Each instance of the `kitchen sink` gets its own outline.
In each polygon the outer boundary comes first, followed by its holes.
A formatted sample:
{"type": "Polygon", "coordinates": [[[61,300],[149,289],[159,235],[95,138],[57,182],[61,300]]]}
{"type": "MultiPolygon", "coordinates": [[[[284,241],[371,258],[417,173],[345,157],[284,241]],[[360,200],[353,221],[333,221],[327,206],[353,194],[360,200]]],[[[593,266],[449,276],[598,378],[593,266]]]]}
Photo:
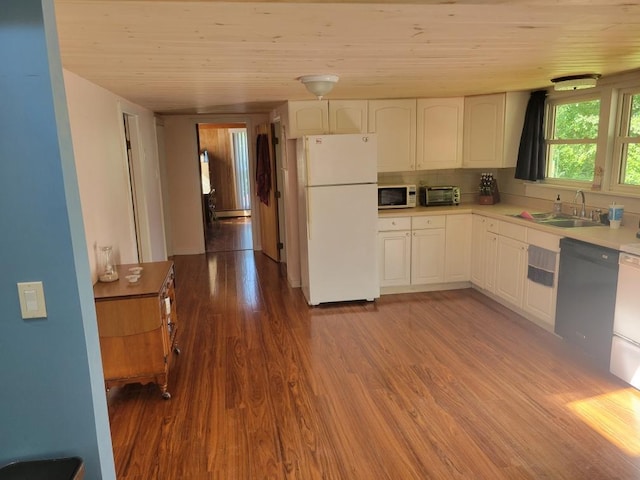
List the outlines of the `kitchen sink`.
{"type": "Polygon", "coordinates": [[[602,226],[603,224],[586,219],[574,218],[564,219],[566,218],[558,218],[554,219],[543,220],[536,222],[545,225],[554,226],[562,228],[588,227],[595,226],[602,226]]]}
{"type": "MultiPolygon", "coordinates": [[[[540,213],[529,213],[533,218],[529,220],[542,225],[554,226],[561,228],[591,227],[596,226],[600,226],[604,225],[601,223],[582,218],[572,216],[567,214],[550,212],[544,212],[540,213]]],[[[527,219],[521,214],[512,214],[508,216],[527,219]]]]}

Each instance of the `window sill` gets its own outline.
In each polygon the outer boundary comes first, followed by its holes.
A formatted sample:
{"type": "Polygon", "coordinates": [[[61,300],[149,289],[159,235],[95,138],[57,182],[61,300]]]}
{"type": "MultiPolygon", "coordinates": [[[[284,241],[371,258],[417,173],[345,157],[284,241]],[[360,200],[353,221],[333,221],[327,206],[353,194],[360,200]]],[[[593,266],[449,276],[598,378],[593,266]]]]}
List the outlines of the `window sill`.
{"type": "Polygon", "coordinates": [[[624,191],[600,190],[593,190],[590,183],[572,182],[574,183],[554,183],[532,182],[524,181],[525,191],[527,194],[531,191],[532,192],[539,188],[540,189],[547,190],[551,189],[555,192],[571,192],[575,194],[576,190],[580,189],[587,193],[599,196],[608,197],[618,197],[634,199],[640,199],[640,193],[632,193],[624,191]]]}

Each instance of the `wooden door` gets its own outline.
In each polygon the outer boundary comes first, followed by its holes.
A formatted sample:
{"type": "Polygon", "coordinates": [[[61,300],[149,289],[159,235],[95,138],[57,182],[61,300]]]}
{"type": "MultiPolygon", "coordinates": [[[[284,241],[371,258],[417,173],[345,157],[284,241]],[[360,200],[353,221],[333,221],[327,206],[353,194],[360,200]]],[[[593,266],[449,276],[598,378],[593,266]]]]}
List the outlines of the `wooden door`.
{"type": "MultiPolygon", "coordinates": [[[[256,198],[260,220],[260,234],[262,249],[263,253],[275,261],[279,263],[279,245],[278,222],[278,208],[276,190],[277,185],[276,180],[277,175],[273,145],[273,138],[271,134],[271,128],[267,122],[256,127],[256,137],[259,135],[266,135],[268,142],[268,151],[264,155],[268,155],[269,187],[269,191],[267,196],[265,196],[266,204],[260,197],[256,198]]],[[[260,154],[256,148],[255,156],[257,162],[260,154]]],[[[258,180],[255,185],[258,189],[258,180]]],[[[258,164],[255,169],[258,171],[258,164]]]]}

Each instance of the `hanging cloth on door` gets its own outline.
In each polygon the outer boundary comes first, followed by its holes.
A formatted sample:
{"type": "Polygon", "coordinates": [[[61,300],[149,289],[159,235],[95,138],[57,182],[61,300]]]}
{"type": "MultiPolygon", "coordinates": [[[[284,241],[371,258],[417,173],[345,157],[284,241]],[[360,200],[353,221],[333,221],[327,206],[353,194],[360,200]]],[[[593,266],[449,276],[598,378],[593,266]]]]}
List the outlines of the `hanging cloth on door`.
{"type": "Polygon", "coordinates": [[[536,283],[550,287],[554,286],[554,281],[556,261],[556,253],[546,249],[532,245],[528,246],[528,271],[527,278],[536,283]]]}
{"type": "Polygon", "coordinates": [[[267,134],[257,134],[257,141],[256,150],[257,154],[256,175],[256,183],[257,195],[262,203],[269,206],[269,200],[271,188],[271,169],[269,153],[269,143],[267,134]]]}

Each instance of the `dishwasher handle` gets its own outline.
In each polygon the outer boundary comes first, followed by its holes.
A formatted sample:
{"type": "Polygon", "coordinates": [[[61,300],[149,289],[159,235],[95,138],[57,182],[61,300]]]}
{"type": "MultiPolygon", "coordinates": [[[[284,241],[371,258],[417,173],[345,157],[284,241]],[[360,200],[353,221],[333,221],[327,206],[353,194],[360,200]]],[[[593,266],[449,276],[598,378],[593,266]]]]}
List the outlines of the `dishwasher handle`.
{"type": "Polygon", "coordinates": [[[631,267],[640,269],[640,257],[632,255],[627,253],[621,252],[619,258],[619,265],[623,265],[631,267]]]}
{"type": "Polygon", "coordinates": [[[562,238],[560,241],[561,256],[569,256],[617,270],[619,262],[620,251],[568,238],[562,238]]]}

